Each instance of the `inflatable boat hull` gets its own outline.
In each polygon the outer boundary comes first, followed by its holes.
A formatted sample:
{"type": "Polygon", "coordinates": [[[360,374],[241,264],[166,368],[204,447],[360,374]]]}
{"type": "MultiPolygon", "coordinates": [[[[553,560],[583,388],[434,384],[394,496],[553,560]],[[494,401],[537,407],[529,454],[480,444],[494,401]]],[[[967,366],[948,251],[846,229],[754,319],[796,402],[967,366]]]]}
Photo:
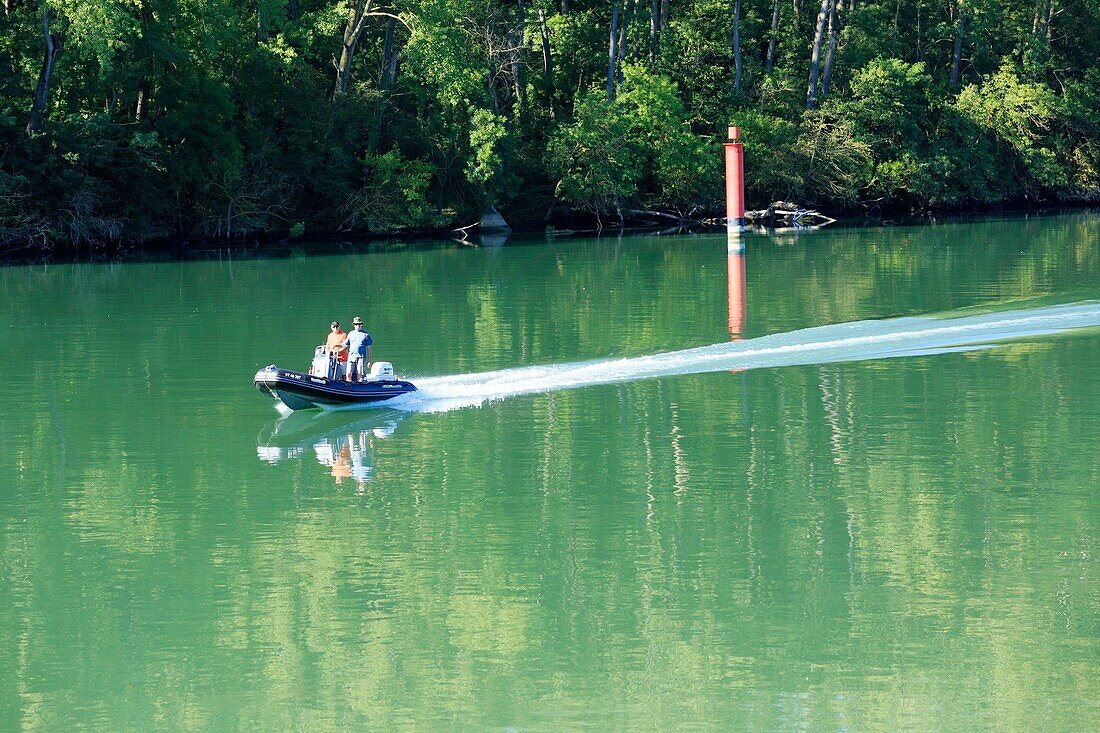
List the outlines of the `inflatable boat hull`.
{"type": "Polygon", "coordinates": [[[317,408],[324,409],[339,409],[380,403],[417,390],[410,382],[394,379],[351,382],[282,369],[273,365],[257,371],[253,382],[259,391],[281,402],[290,410],[297,410],[317,408]]]}

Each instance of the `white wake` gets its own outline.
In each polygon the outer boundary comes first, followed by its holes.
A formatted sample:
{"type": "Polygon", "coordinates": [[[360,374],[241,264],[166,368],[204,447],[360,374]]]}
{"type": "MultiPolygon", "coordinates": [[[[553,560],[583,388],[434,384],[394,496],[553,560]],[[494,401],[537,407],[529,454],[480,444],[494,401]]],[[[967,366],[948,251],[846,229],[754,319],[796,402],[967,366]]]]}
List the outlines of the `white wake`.
{"type": "Polygon", "coordinates": [[[1100,303],[1090,302],[1030,309],[951,317],[910,317],[852,322],[804,329],[741,341],[729,342],[648,356],[525,367],[462,375],[412,379],[419,390],[388,402],[385,406],[407,411],[436,412],[477,405],[511,396],[662,377],[710,372],[842,362],[936,354],[993,347],[998,343],[1100,326],[1100,303]]]}

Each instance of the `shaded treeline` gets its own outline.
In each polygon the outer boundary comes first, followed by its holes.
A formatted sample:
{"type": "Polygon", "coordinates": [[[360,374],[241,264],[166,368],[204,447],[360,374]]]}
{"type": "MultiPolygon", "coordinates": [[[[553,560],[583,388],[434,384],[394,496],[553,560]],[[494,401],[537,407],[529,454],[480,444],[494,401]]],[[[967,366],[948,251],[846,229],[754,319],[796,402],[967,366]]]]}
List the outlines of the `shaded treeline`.
{"type": "Polygon", "coordinates": [[[719,144],[731,122],[746,129],[750,206],[784,198],[838,210],[970,207],[1007,201],[1091,197],[1100,185],[1100,34],[1100,5],[1093,0],[649,0],[584,1],[400,0],[392,6],[369,0],[4,0],[0,22],[0,228],[7,243],[80,243],[178,236],[215,238],[341,230],[388,231],[468,223],[493,203],[513,224],[532,226],[584,212],[615,220],[635,210],[710,211],[721,198],[719,144]]]}

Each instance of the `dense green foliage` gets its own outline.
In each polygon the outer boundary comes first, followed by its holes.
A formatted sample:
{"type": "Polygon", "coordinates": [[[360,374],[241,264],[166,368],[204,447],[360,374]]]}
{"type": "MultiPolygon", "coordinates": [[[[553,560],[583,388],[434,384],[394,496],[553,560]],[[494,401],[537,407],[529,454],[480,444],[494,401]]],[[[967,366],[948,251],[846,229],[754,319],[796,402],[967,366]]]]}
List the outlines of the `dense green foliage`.
{"type": "Polygon", "coordinates": [[[1100,3],[1094,0],[842,0],[819,3],[754,0],[604,1],[399,0],[393,7],[356,0],[4,0],[0,25],[0,227],[9,241],[78,242],[177,236],[233,236],[359,229],[376,231],[466,224],[492,203],[514,224],[535,225],[580,211],[615,218],[635,208],[683,212],[714,209],[721,197],[720,143],[729,123],[745,128],[750,206],[784,198],[836,209],[964,207],[998,202],[1096,196],[1100,178],[1100,3]]]}

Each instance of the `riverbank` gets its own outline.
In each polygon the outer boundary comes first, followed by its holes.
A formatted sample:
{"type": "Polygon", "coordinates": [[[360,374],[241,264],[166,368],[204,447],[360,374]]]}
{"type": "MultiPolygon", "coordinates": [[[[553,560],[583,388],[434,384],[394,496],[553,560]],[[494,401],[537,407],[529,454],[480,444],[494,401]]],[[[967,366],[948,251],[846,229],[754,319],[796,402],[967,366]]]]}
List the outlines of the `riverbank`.
{"type": "MultiPolygon", "coordinates": [[[[579,217],[571,220],[560,219],[557,226],[521,229],[510,232],[480,232],[475,228],[456,229],[442,228],[380,233],[367,231],[334,231],[291,236],[276,234],[235,237],[231,239],[208,237],[163,237],[141,242],[110,241],[77,245],[67,241],[49,249],[32,243],[0,247],[0,266],[49,262],[152,261],[236,259],[426,250],[457,246],[484,247],[581,237],[604,238],[635,234],[675,234],[725,231],[724,227],[686,219],[681,223],[628,220],[622,225],[609,225],[591,217],[579,217]]],[[[1100,210],[1098,203],[1081,201],[1070,204],[1040,204],[945,210],[920,214],[909,212],[886,212],[878,215],[842,216],[827,226],[848,228],[910,226],[1056,215],[1078,211],[1100,210]]],[[[747,230],[758,234],[796,235],[810,232],[821,227],[755,225],[747,230]]]]}

